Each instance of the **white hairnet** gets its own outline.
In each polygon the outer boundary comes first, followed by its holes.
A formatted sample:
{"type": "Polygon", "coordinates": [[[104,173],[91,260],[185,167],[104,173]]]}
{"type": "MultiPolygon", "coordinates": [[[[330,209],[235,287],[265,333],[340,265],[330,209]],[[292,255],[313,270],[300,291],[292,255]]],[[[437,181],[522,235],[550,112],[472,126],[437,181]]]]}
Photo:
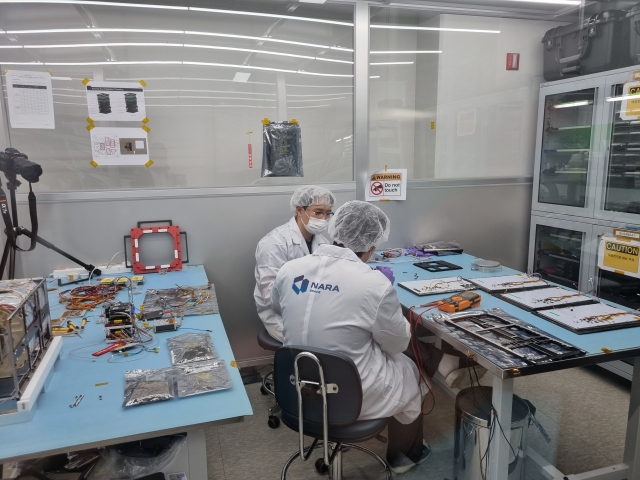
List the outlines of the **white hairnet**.
{"type": "Polygon", "coordinates": [[[387,241],[390,233],[390,220],[381,209],[367,202],[355,200],[342,205],[331,219],[328,226],[328,234],[333,237],[334,241],[341,244],[355,252],[366,252],[371,248],[387,241]]]}
{"type": "Polygon", "coordinates": [[[310,185],[311,186],[303,186],[298,188],[293,194],[290,201],[290,206],[292,211],[295,211],[297,206],[303,207],[307,207],[311,205],[322,205],[333,206],[335,202],[335,197],[330,190],[322,187],[310,185]]]}

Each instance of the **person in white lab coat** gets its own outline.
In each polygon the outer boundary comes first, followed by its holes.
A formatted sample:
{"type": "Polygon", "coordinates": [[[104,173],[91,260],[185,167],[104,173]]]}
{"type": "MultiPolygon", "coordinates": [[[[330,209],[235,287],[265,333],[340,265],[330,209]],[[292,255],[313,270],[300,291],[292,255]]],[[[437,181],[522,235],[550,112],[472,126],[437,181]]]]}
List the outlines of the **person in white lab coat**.
{"type": "Polygon", "coordinates": [[[311,255],[287,263],[278,272],[272,292],[272,304],[274,311],[282,316],[284,345],[307,345],[345,353],[356,363],[362,381],[363,399],[360,420],[390,417],[387,459],[394,473],[402,473],[428,458],[431,448],[422,440],[422,398],[429,390],[419,385],[419,373],[415,363],[403,354],[410,342],[410,325],[403,316],[397,294],[389,280],[379,271],[373,270],[365,263],[373,256],[376,246],[388,239],[390,224],[388,217],[377,207],[363,201],[350,201],[341,206],[329,223],[329,233],[334,239],[334,245],[323,244],[311,255]]]}
{"type": "Polygon", "coordinates": [[[275,339],[282,342],[282,318],[271,308],[271,292],[273,283],[280,268],[288,261],[308,255],[317,250],[319,245],[327,244],[328,240],[321,234],[326,230],[329,218],[333,215],[332,208],[335,203],[335,196],[326,188],[315,186],[304,186],[297,189],[293,194],[290,201],[291,210],[295,212],[295,216],[287,223],[276,228],[263,237],[258,244],[255,255],[256,259],[255,275],[256,283],[254,291],[254,298],[259,316],[268,332],[275,339]]]}

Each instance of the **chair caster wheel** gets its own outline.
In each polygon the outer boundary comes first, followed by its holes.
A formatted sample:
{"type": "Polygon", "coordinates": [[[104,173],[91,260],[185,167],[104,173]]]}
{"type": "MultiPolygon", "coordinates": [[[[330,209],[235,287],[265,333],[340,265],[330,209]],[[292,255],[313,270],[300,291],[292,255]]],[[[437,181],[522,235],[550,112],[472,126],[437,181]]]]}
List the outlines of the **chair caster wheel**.
{"type": "Polygon", "coordinates": [[[269,393],[264,386],[261,386],[260,389],[261,394],[264,395],[269,395],[269,393]]]}
{"type": "Polygon", "coordinates": [[[268,425],[271,429],[275,429],[279,427],[280,423],[280,419],[278,417],[274,416],[270,416],[268,420],[268,425]]]}
{"type": "Polygon", "coordinates": [[[324,463],[324,459],[322,458],[318,458],[315,463],[315,467],[318,473],[322,474],[326,474],[329,470],[328,466],[324,463]]]}

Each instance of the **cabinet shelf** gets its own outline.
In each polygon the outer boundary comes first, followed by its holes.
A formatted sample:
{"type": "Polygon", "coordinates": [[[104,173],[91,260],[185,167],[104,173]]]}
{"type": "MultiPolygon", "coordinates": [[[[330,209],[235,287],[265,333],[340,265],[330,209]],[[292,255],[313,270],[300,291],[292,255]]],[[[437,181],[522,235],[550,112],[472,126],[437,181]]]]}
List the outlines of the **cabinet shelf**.
{"type": "Polygon", "coordinates": [[[544,276],[542,277],[546,276],[553,279],[559,280],[563,282],[569,282],[572,284],[576,283],[577,281],[578,280],[569,279],[555,275],[546,273],[545,273],[540,275],[544,276]]]}
{"type": "Polygon", "coordinates": [[[552,132],[561,131],[573,130],[582,129],[590,129],[593,127],[590,125],[577,125],[575,126],[555,127],[548,127],[547,130],[552,132]]]}
{"type": "Polygon", "coordinates": [[[561,235],[555,234],[550,234],[548,235],[552,238],[556,238],[558,239],[571,241],[578,242],[582,242],[582,238],[578,238],[561,235]]]}
{"type": "Polygon", "coordinates": [[[572,154],[577,153],[588,152],[591,150],[588,148],[579,148],[577,149],[545,149],[544,152],[546,154],[550,153],[563,154],[572,154]]]}

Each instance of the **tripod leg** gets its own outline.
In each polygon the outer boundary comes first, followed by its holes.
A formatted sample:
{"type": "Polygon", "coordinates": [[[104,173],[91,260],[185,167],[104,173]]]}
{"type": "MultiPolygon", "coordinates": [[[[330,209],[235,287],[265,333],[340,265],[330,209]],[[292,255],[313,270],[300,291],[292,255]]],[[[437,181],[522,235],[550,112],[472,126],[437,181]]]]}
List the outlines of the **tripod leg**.
{"type": "MultiPolygon", "coordinates": [[[[53,250],[63,256],[76,263],[86,269],[89,273],[93,272],[93,276],[97,276],[101,275],[101,271],[98,269],[96,269],[94,265],[83,262],[75,257],[60,249],[51,243],[36,235],[37,242],[46,247],[53,250]]],[[[32,239],[33,234],[28,230],[20,227],[20,232],[32,239]]]]}
{"type": "Polygon", "coordinates": [[[5,271],[7,261],[9,253],[9,249],[11,248],[10,242],[6,241],[3,252],[2,259],[0,263],[0,278],[1,280],[3,276],[5,271]]]}
{"type": "Polygon", "coordinates": [[[15,269],[16,253],[16,249],[14,248],[10,248],[9,255],[9,274],[8,279],[14,279],[15,277],[15,269]]]}

